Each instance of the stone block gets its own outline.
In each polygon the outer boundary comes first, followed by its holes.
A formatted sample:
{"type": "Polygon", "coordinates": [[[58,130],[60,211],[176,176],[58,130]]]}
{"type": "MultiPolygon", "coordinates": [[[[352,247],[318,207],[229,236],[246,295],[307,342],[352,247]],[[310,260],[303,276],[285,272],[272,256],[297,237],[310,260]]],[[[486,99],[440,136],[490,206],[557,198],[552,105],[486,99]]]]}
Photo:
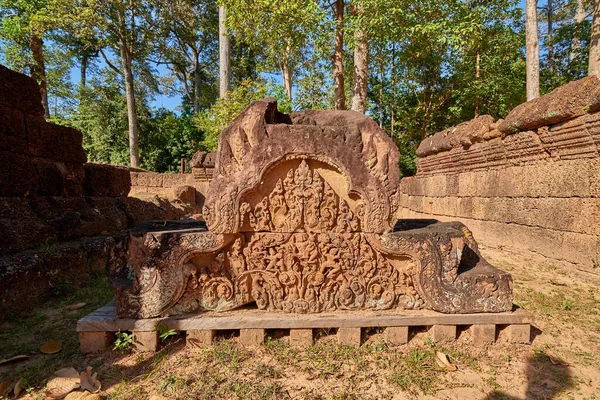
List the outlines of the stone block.
{"type": "Polygon", "coordinates": [[[290,329],[290,346],[302,349],[305,349],[309,347],[313,344],[313,330],[309,328],[310,329],[290,329]]]}
{"type": "Polygon", "coordinates": [[[196,189],[191,186],[178,186],[172,189],[173,193],[172,198],[193,205],[196,203],[196,189]]]}
{"type": "Polygon", "coordinates": [[[456,334],[457,330],[455,325],[433,325],[431,329],[432,340],[436,343],[447,343],[452,342],[456,340],[456,334]]]}
{"type": "Polygon", "coordinates": [[[167,173],[162,175],[162,186],[165,188],[176,188],[182,186],[186,186],[188,183],[188,179],[193,175],[189,174],[175,173],[171,174],[167,173]]]}
{"type": "Polygon", "coordinates": [[[473,345],[478,346],[483,346],[494,343],[496,336],[496,324],[477,324],[471,326],[471,333],[473,345]]]}
{"type": "Polygon", "coordinates": [[[508,336],[508,340],[513,343],[530,343],[530,328],[531,328],[530,324],[512,324],[506,328],[508,336]]]}
{"type": "Polygon", "coordinates": [[[212,344],[215,337],[216,331],[214,330],[187,330],[186,333],[186,346],[190,349],[197,349],[203,347],[208,346],[212,344]]]}
{"type": "Polygon", "coordinates": [[[131,187],[131,173],[129,168],[105,164],[87,163],[84,165],[85,171],[85,196],[110,197],[125,197],[129,194],[131,187]]]}
{"type": "Polygon", "coordinates": [[[29,202],[25,199],[17,197],[2,197],[0,200],[0,238],[0,254],[5,254],[32,248],[44,244],[56,242],[58,238],[57,231],[37,216],[30,207],[29,202]]]}
{"type": "Polygon", "coordinates": [[[39,180],[37,195],[42,196],[79,197],[83,195],[83,183],[85,179],[85,172],[83,168],[80,164],[72,164],[48,159],[32,158],[32,164],[36,169],[39,180]]]}
{"type": "Polygon", "coordinates": [[[60,161],[67,163],[82,164],[86,162],[87,158],[82,146],[82,133],[75,129],[46,122],[43,117],[37,117],[29,116],[27,119],[28,149],[32,156],[60,161]]]}
{"type": "Polygon", "coordinates": [[[19,154],[28,155],[27,137],[24,116],[23,112],[14,109],[3,105],[0,102],[0,151],[8,151],[19,154]]]}
{"type": "Polygon", "coordinates": [[[386,342],[393,345],[400,345],[407,344],[409,340],[409,326],[402,326],[400,327],[386,327],[384,333],[386,342]]]}
{"type": "Polygon", "coordinates": [[[506,134],[510,134],[520,131],[535,129],[543,126],[552,125],[593,112],[598,111],[600,104],[600,82],[596,76],[589,76],[566,84],[545,95],[522,104],[513,109],[499,125],[498,130],[506,134]]]}
{"type": "Polygon", "coordinates": [[[0,64],[0,104],[20,111],[24,113],[40,116],[44,116],[44,111],[41,100],[41,96],[38,84],[34,79],[25,75],[9,69],[0,64]]]}
{"type": "Polygon", "coordinates": [[[240,335],[239,339],[241,344],[245,346],[258,346],[264,344],[265,329],[240,329],[240,335]]]}
{"type": "Polygon", "coordinates": [[[40,197],[31,201],[32,207],[38,216],[56,229],[61,240],[67,240],[83,236],[92,236],[113,231],[118,231],[126,228],[128,224],[127,216],[118,208],[115,198],[87,198],[73,197],[69,198],[61,197],[40,197]]]}
{"type": "Polygon", "coordinates": [[[137,172],[132,172],[131,175],[132,185],[136,186],[155,187],[163,187],[163,174],[156,173],[152,172],[141,171],[137,172]]]}
{"type": "Polygon", "coordinates": [[[159,347],[159,335],[157,331],[133,331],[134,350],[138,352],[156,352],[159,347]]]}
{"type": "Polygon", "coordinates": [[[342,345],[355,346],[360,346],[362,337],[361,336],[361,328],[338,328],[337,334],[338,344],[342,345]]]}
{"type": "Polygon", "coordinates": [[[3,197],[26,197],[37,195],[38,179],[37,171],[33,167],[30,157],[8,151],[0,151],[0,192],[3,197]]]}
{"type": "Polygon", "coordinates": [[[115,336],[114,332],[96,332],[90,331],[86,332],[82,331],[83,332],[79,332],[80,352],[83,354],[96,353],[103,352],[110,349],[115,340],[115,336]]]}

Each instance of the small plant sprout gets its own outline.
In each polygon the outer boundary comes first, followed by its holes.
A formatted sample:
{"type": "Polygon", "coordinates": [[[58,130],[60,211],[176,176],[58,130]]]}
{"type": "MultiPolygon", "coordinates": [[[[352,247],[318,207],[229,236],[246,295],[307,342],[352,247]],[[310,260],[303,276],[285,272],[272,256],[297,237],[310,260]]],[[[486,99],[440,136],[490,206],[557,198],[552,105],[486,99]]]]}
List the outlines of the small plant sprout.
{"type": "Polygon", "coordinates": [[[117,350],[122,353],[129,352],[133,345],[133,334],[119,331],[115,333],[116,339],[113,345],[113,350],[117,350]]]}
{"type": "Polygon", "coordinates": [[[163,342],[169,338],[169,337],[177,335],[177,334],[176,330],[168,328],[167,324],[163,323],[157,325],[154,330],[158,332],[161,342],[163,342]]]}

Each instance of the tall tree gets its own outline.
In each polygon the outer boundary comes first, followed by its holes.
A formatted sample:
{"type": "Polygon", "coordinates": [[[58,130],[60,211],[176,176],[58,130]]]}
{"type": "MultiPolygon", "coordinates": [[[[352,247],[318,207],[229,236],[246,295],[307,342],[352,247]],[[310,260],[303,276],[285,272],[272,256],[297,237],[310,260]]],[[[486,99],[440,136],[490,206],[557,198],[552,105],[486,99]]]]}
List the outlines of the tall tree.
{"type": "Polygon", "coordinates": [[[590,47],[589,55],[588,74],[591,75],[597,75],[600,79],[600,0],[594,0],[593,7],[593,12],[592,29],[590,47]]]}
{"type": "MultiPolygon", "coordinates": [[[[576,0],[576,7],[574,15],[573,20],[575,24],[581,24],[585,20],[586,16],[586,11],[584,3],[584,0],[576,0]]],[[[581,50],[581,41],[578,37],[574,35],[572,39],[571,46],[571,51],[569,55],[570,62],[574,60],[577,54],[577,50],[581,50]]]]}
{"type": "Polygon", "coordinates": [[[344,54],[344,16],[345,0],[335,0],[335,18],[336,22],[335,35],[335,45],[333,65],[333,71],[335,87],[335,105],[337,110],[346,110],[346,104],[343,60],[344,54]]]}
{"type": "Polygon", "coordinates": [[[287,99],[292,100],[292,92],[293,82],[307,60],[307,54],[311,38],[318,31],[323,19],[323,13],[319,6],[317,0],[298,0],[279,2],[274,2],[270,0],[221,0],[220,5],[227,7],[227,23],[234,32],[237,41],[244,41],[258,52],[262,52],[261,69],[266,72],[281,71],[287,99]]]}
{"type": "Polygon", "coordinates": [[[202,1],[182,0],[168,0],[162,2],[159,8],[162,20],[160,35],[157,40],[160,45],[161,63],[166,63],[174,76],[180,82],[175,92],[183,95],[187,100],[187,104],[191,105],[194,113],[198,113],[206,101],[212,103],[215,98],[212,80],[217,71],[214,67],[217,63],[218,21],[216,2],[209,0],[202,1]]]}
{"type": "MultiPolygon", "coordinates": [[[[108,66],[123,77],[125,84],[125,91],[127,110],[130,165],[135,168],[140,166],[139,143],[139,125],[136,102],[136,80],[134,76],[134,67],[144,67],[148,57],[153,51],[154,36],[157,30],[155,4],[147,0],[87,0],[81,13],[86,17],[83,21],[87,28],[85,32],[98,40],[100,53],[108,66]],[[112,52],[115,58],[110,57],[112,52]]],[[[147,78],[152,74],[145,74],[147,78]]]]}
{"type": "Polygon", "coordinates": [[[230,56],[231,46],[228,32],[226,26],[227,11],[225,6],[220,6],[219,9],[219,97],[225,97],[230,88],[231,75],[230,60],[230,56]]]}
{"type": "Polygon", "coordinates": [[[353,87],[352,110],[365,113],[367,105],[367,94],[369,74],[368,65],[369,48],[368,45],[368,32],[361,26],[364,19],[363,6],[361,3],[353,4],[353,11],[355,27],[354,36],[354,66],[353,87]]]}
{"type": "Polygon", "coordinates": [[[527,99],[528,101],[533,99],[539,97],[539,76],[540,72],[539,65],[539,45],[538,32],[537,9],[537,0],[526,0],[526,74],[527,78],[526,85],[527,99]]]}

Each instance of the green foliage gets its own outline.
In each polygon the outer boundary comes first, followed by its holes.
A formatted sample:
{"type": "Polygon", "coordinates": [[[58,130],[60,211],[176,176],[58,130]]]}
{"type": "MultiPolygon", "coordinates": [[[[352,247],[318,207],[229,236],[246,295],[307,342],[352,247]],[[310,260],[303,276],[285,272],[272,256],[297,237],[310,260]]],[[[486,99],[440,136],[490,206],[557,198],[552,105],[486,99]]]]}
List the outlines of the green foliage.
{"type": "Polygon", "coordinates": [[[112,349],[124,353],[131,351],[133,346],[133,334],[131,333],[118,331],[115,335],[116,339],[113,345],[112,349]]]}
{"type": "Polygon", "coordinates": [[[270,95],[279,99],[279,103],[278,107],[281,112],[291,112],[291,102],[285,99],[283,90],[281,86],[261,80],[256,80],[246,79],[237,85],[235,89],[229,92],[225,98],[219,98],[216,104],[205,111],[201,112],[195,117],[194,121],[198,129],[204,132],[204,138],[200,147],[207,151],[212,151],[216,150],[218,143],[218,137],[221,131],[231,123],[235,117],[247,107],[252,102],[263,98],[268,95],[270,95]]]}
{"type": "Polygon", "coordinates": [[[163,342],[172,336],[176,336],[177,332],[173,329],[169,329],[166,323],[161,323],[154,328],[154,331],[158,332],[160,341],[163,342]]]}

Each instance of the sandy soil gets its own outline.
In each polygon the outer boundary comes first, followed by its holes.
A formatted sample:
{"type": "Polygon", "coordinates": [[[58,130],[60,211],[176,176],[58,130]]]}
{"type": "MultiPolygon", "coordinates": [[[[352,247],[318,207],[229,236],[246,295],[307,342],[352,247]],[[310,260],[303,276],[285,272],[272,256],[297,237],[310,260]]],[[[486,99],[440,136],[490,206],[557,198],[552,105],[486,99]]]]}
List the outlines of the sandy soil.
{"type": "MultiPolygon", "coordinates": [[[[272,336],[262,348],[248,349],[238,346],[236,337],[223,338],[214,345],[195,352],[187,351],[182,336],[170,337],[157,354],[122,353],[114,351],[88,356],[78,355],[74,324],[77,318],[90,310],[64,312],[54,303],[23,320],[9,322],[0,325],[1,359],[21,352],[31,356],[27,361],[0,367],[0,381],[24,378],[28,392],[23,398],[44,398],[44,385],[56,369],[72,366],[82,371],[87,365],[94,367],[102,383],[102,398],[127,399],[223,398],[280,399],[600,399],[600,271],[596,274],[548,264],[541,260],[496,249],[482,249],[484,256],[494,265],[512,273],[514,280],[515,304],[533,312],[535,319],[531,345],[514,345],[507,342],[505,332],[500,332],[498,342],[483,349],[470,346],[469,330],[462,330],[456,342],[448,346],[433,345],[426,329],[415,331],[408,346],[388,347],[380,331],[371,330],[361,348],[338,347],[333,336],[324,333],[310,349],[300,352],[287,346],[288,338],[280,332],[269,332],[272,336]],[[41,355],[34,349],[49,336],[60,336],[64,344],[63,352],[52,356],[41,355]],[[444,371],[434,362],[434,351],[444,352],[458,368],[455,372],[444,371]]],[[[110,296],[110,291],[102,294],[97,297],[110,296]]],[[[98,297],[98,304],[106,300],[98,297]]]]}

